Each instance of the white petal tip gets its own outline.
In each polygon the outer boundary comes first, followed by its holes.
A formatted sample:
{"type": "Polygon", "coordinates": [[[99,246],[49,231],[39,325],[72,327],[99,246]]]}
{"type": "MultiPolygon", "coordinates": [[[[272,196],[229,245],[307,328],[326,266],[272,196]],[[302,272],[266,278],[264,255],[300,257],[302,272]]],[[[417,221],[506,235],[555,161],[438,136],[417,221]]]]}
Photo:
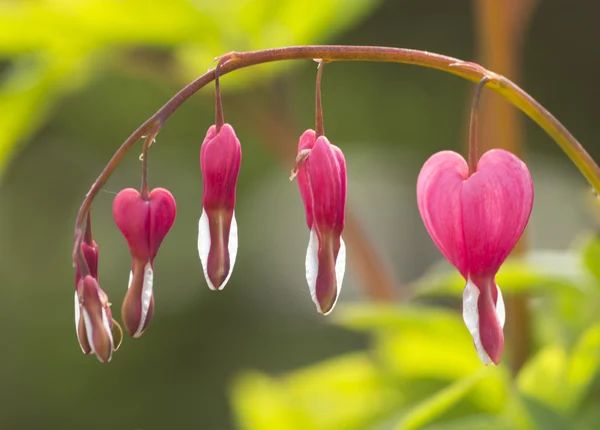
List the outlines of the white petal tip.
{"type": "MultiPolygon", "coordinates": [[[[147,262],[144,268],[143,284],[142,288],[141,301],[142,306],[141,309],[141,315],[140,322],[138,328],[132,337],[139,338],[143,333],[152,299],[153,293],[153,270],[150,262],[147,262]]],[[[132,278],[130,274],[130,282],[132,278]]]]}
{"type": "Polygon", "coordinates": [[[318,237],[314,228],[310,230],[309,242],[305,262],[306,278],[311,296],[312,300],[316,306],[318,312],[325,316],[329,315],[334,309],[340,294],[345,273],[346,255],[346,248],[345,243],[340,236],[340,247],[335,265],[336,277],[336,296],[330,309],[324,313],[316,296],[316,281],[318,273],[318,237]]]}
{"type": "Polygon", "coordinates": [[[237,255],[238,245],[238,231],[237,222],[235,216],[235,211],[233,214],[229,233],[228,244],[229,262],[230,260],[229,271],[223,283],[217,289],[209,278],[207,269],[209,250],[210,252],[211,241],[208,216],[203,208],[199,222],[198,251],[202,266],[205,279],[210,290],[215,291],[223,290],[230,278],[232,274],[237,255]]]}

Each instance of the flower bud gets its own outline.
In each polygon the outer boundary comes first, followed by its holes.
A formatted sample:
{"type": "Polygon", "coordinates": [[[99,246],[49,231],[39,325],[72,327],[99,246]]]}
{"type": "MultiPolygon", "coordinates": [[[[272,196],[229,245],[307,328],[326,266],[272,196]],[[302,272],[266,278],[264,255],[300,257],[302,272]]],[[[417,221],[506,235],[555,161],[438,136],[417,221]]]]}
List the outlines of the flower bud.
{"type": "Polygon", "coordinates": [[[223,289],[230,278],[235,262],[238,247],[237,224],[234,213],[236,197],[236,185],[241,162],[241,145],[232,127],[228,124],[224,124],[219,131],[214,125],[210,127],[202,144],[200,155],[200,163],[203,181],[202,213],[199,222],[198,251],[207,283],[210,289],[215,290],[223,289]]]}
{"type": "Polygon", "coordinates": [[[113,204],[113,213],[116,224],[127,240],[132,258],[132,265],[127,292],[122,307],[122,316],[123,322],[130,336],[139,337],[148,326],[154,314],[153,279],[154,272],[153,263],[162,242],[172,226],[176,216],[176,203],[170,192],[165,189],[157,188],[150,192],[146,201],[137,190],[129,188],[121,191],[116,197],[113,204]]]}
{"type": "Polygon", "coordinates": [[[345,268],[346,251],[344,242],[341,236],[344,228],[347,177],[345,160],[343,154],[339,148],[331,144],[325,136],[316,137],[315,130],[306,130],[300,138],[298,152],[302,157],[302,162],[298,168],[297,176],[300,193],[305,207],[306,219],[310,234],[306,258],[306,276],[312,298],[319,312],[327,314],[333,309],[341,289],[345,268]]]}
{"type": "Polygon", "coordinates": [[[116,343],[113,334],[113,321],[109,303],[106,295],[99,286],[97,279],[90,275],[80,277],[75,294],[75,321],[78,339],[81,347],[85,354],[94,353],[101,362],[105,363],[110,361],[112,356],[112,352],[117,349],[120,338],[116,343]]]}
{"type": "Polygon", "coordinates": [[[504,339],[502,330],[505,319],[505,310],[501,293],[495,281],[496,274],[516,244],[525,229],[532,209],[534,194],[532,179],[526,166],[518,157],[500,148],[485,153],[478,162],[476,171],[469,176],[468,166],[463,157],[453,151],[445,151],[434,154],[424,165],[419,175],[417,185],[417,195],[420,214],[431,237],[441,252],[459,271],[467,283],[463,295],[463,318],[471,334],[479,356],[485,364],[498,364],[503,353],[504,339]]]}

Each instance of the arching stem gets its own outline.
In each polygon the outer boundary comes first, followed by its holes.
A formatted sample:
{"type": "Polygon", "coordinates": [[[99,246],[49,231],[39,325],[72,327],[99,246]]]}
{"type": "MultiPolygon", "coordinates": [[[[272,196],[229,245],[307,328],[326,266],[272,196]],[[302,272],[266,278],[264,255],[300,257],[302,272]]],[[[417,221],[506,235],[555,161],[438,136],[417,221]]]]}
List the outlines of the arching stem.
{"type": "Polygon", "coordinates": [[[475,89],[471,106],[469,136],[469,153],[468,157],[469,175],[471,175],[476,172],[479,158],[478,147],[478,127],[479,123],[478,119],[479,113],[479,102],[481,94],[483,88],[489,80],[488,77],[484,77],[478,84],[475,89]]]}
{"type": "MultiPolygon", "coordinates": [[[[288,60],[311,59],[318,58],[328,62],[337,61],[371,61],[405,63],[442,70],[478,83],[484,76],[489,78],[488,87],[504,97],[531,118],[550,135],[569,157],[599,194],[600,192],[600,168],[567,129],[538,102],[511,81],[474,63],[462,61],[458,59],[428,52],[409,49],[388,47],[324,45],[325,46],[297,46],[245,52],[232,52],[221,57],[219,75],[223,75],[238,69],[264,63],[288,60]]],[[[93,200],[130,148],[144,135],[155,129],[159,130],[173,112],[196,92],[215,79],[217,71],[213,69],[207,72],[186,86],[137,129],[117,150],[105,168],[92,185],[81,205],[75,224],[75,241],[73,255],[73,262],[82,238],[81,227],[93,200]]]]}

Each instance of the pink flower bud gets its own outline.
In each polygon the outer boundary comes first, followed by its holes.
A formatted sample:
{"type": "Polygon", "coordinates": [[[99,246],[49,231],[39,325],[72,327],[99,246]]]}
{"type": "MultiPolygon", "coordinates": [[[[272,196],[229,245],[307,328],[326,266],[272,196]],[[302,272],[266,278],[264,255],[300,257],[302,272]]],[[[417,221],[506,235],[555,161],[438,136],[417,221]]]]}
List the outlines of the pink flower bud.
{"type": "Polygon", "coordinates": [[[298,147],[298,153],[310,151],[300,166],[297,175],[300,193],[305,207],[306,219],[310,234],[306,258],[306,276],[312,298],[319,312],[327,314],[333,309],[341,289],[345,268],[346,249],[341,235],[344,228],[347,177],[345,159],[340,149],[330,143],[325,136],[316,137],[315,131],[307,130],[301,136],[298,147]]]}
{"type": "Polygon", "coordinates": [[[241,162],[241,146],[232,127],[228,124],[224,124],[218,132],[215,125],[210,127],[202,144],[200,155],[200,163],[203,181],[203,208],[199,223],[198,251],[206,280],[210,289],[215,290],[223,289],[230,278],[236,259],[238,243],[237,230],[237,225],[234,212],[236,197],[236,185],[241,162]]]}
{"type": "Polygon", "coordinates": [[[513,154],[503,150],[497,149],[486,152],[479,161],[476,172],[469,176],[467,162],[458,154],[451,151],[444,151],[433,155],[424,165],[419,175],[417,185],[417,195],[420,214],[429,233],[442,254],[456,267],[467,282],[463,295],[463,318],[471,334],[479,356],[485,364],[498,364],[502,356],[504,341],[502,330],[505,318],[505,310],[501,293],[495,282],[495,275],[516,244],[525,229],[532,209],[534,194],[532,179],[525,164],[513,154]]]}
{"type": "Polygon", "coordinates": [[[94,353],[101,362],[105,363],[111,361],[112,353],[118,346],[113,338],[113,323],[112,316],[107,296],[99,286],[96,278],[90,275],[87,275],[80,278],[78,282],[75,294],[75,321],[78,339],[81,347],[85,354],[94,353]]]}
{"type": "Polygon", "coordinates": [[[148,200],[144,200],[137,190],[129,188],[121,191],[116,197],[113,204],[113,213],[116,224],[127,240],[132,258],[132,265],[127,292],[122,307],[122,316],[123,322],[129,334],[134,337],[139,337],[148,326],[154,314],[153,279],[153,263],[162,242],[172,226],[176,216],[176,203],[170,192],[165,189],[157,188],[149,193],[148,200]]]}

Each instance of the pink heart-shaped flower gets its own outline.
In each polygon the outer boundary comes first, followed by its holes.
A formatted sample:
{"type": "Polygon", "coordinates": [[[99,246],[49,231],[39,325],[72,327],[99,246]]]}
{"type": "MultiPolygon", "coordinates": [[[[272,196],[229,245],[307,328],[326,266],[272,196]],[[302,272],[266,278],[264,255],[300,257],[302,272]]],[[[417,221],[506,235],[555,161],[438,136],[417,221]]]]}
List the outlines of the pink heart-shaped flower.
{"type": "Polygon", "coordinates": [[[525,229],[532,209],[534,195],[532,179],[526,166],[517,156],[500,149],[495,149],[485,153],[478,162],[477,170],[469,176],[468,166],[463,157],[453,151],[444,151],[433,155],[425,164],[420,172],[417,184],[418,207],[425,225],[434,242],[445,257],[458,269],[467,282],[463,297],[463,315],[481,359],[487,364],[491,362],[497,364],[501,358],[504,341],[502,331],[504,320],[504,306],[500,292],[495,282],[495,275],[514,247],[525,229]]]}
{"type": "Polygon", "coordinates": [[[176,203],[170,192],[165,189],[157,188],[150,192],[146,201],[137,190],[129,188],[121,191],[116,197],[113,203],[113,213],[115,221],[128,243],[132,257],[132,267],[126,296],[122,308],[122,316],[124,324],[131,336],[139,337],[148,326],[153,316],[154,310],[153,283],[153,263],[162,242],[172,226],[176,217],[176,203]]]}

